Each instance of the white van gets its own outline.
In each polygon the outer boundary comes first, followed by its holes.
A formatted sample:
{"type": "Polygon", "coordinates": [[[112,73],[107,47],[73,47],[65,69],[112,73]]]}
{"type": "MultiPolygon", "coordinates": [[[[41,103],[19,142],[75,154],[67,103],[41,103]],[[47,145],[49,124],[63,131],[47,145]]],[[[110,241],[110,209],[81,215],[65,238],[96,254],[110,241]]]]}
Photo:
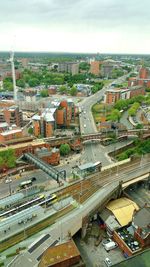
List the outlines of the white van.
{"type": "Polygon", "coordinates": [[[108,251],[117,247],[118,246],[117,243],[116,243],[113,241],[110,242],[105,244],[104,247],[106,251],[108,251]]]}

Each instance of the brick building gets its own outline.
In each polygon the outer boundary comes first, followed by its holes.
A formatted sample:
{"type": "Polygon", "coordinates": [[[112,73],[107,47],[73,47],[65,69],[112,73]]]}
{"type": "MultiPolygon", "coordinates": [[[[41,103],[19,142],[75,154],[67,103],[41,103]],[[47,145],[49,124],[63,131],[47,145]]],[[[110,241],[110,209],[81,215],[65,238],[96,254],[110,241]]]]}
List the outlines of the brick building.
{"type": "Polygon", "coordinates": [[[117,102],[118,100],[123,99],[127,99],[140,95],[145,95],[145,88],[141,86],[132,86],[129,88],[124,89],[119,88],[115,88],[109,89],[105,92],[105,95],[104,102],[108,104],[113,104],[117,102]]]}
{"type": "Polygon", "coordinates": [[[0,142],[5,142],[15,139],[21,138],[23,137],[23,133],[21,129],[16,129],[12,130],[8,130],[0,133],[0,142]]]}
{"type": "Polygon", "coordinates": [[[20,111],[18,106],[9,106],[11,107],[7,107],[0,110],[0,122],[7,122],[9,126],[14,125],[18,126],[16,127],[21,127],[23,126],[23,122],[22,111],[20,111]]]}
{"type": "Polygon", "coordinates": [[[79,267],[84,267],[85,265],[82,260],[80,253],[73,240],[70,240],[65,243],[58,245],[50,247],[44,252],[41,259],[39,265],[38,263],[38,267],[79,267]]]}
{"type": "Polygon", "coordinates": [[[50,144],[48,144],[43,141],[32,141],[34,142],[30,142],[13,145],[6,147],[0,148],[0,152],[7,151],[9,147],[10,148],[13,149],[17,158],[21,156],[25,153],[31,153],[36,155],[43,160],[48,163],[54,165],[58,165],[60,160],[60,153],[58,149],[52,148],[51,149],[50,144]],[[46,148],[43,150],[41,149],[46,148]],[[38,151],[36,150],[39,149],[38,151]]]}
{"type": "Polygon", "coordinates": [[[129,89],[112,88],[112,89],[107,90],[105,94],[104,102],[108,104],[112,104],[116,103],[119,99],[129,99],[130,97],[130,93],[129,89]]]}
{"type": "Polygon", "coordinates": [[[135,231],[134,234],[135,238],[139,241],[142,247],[149,247],[150,245],[150,207],[144,206],[146,207],[144,207],[137,211],[135,213],[133,216],[132,224],[135,231]]]}
{"type": "Polygon", "coordinates": [[[139,75],[136,77],[130,77],[128,81],[128,86],[142,86],[148,88],[150,87],[150,70],[147,68],[142,67],[139,72],[139,75]]]}
{"type": "Polygon", "coordinates": [[[99,76],[100,74],[100,67],[102,63],[103,62],[97,61],[92,61],[90,64],[90,73],[95,74],[93,75],[99,76]]]}

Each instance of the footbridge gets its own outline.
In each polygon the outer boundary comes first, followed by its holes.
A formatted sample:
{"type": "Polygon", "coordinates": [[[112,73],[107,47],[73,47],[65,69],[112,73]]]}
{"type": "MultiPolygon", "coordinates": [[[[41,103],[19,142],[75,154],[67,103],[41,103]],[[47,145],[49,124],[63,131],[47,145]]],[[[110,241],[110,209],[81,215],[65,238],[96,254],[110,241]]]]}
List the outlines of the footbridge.
{"type": "Polygon", "coordinates": [[[21,158],[24,160],[29,162],[33,164],[37,167],[44,171],[46,173],[52,178],[58,182],[59,184],[59,179],[61,178],[66,179],[66,171],[64,170],[59,171],[57,170],[53,167],[46,163],[42,160],[38,158],[34,155],[30,153],[25,153],[21,158]]]}

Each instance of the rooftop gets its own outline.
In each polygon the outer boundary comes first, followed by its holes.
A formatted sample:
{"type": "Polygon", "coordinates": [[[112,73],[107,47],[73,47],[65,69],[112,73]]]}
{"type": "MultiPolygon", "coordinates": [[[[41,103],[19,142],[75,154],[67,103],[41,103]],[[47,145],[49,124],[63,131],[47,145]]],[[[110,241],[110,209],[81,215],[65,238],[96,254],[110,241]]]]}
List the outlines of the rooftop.
{"type": "Polygon", "coordinates": [[[108,209],[112,212],[122,227],[126,225],[133,220],[132,219],[132,218],[134,211],[139,209],[136,203],[127,198],[124,197],[116,200],[114,200],[109,202],[106,207],[108,209]]]}
{"type": "Polygon", "coordinates": [[[74,240],[71,240],[67,242],[53,247],[48,248],[45,253],[44,253],[40,263],[39,266],[45,267],[50,266],[48,267],[55,265],[53,264],[58,264],[66,260],[68,260],[75,257],[80,256],[80,253],[75,244],[73,241],[74,240]]]}
{"type": "Polygon", "coordinates": [[[14,130],[10,130],[2,132],[0,135],[5,136],[12,134],[18,133],[23,131],[20,129],[16,129],[14,130]]]}
{"type": "Polygon", "coordinates": [[[150,207],[145,207],[137,211],[134,215],[133,221],[135,225],[136,225],[143,229],[143,227],[146,232],[148,232],[146,231],[150,232],[150,227],[149,229],[150,223],[150,207]]]}

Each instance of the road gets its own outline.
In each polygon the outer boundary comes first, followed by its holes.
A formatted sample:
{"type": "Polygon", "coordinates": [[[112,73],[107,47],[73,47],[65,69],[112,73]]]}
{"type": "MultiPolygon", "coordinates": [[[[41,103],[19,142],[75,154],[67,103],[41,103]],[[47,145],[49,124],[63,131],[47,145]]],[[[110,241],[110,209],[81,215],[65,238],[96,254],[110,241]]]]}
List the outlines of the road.
{"type": "MultiPolygon", "coordinates": [[[[125,81],[125,80],[129,74],[124,76],[123,76],[112,82],[112,80],[110,84],[110,85],[105,86],[99,91],[95,94],[89,97],[84,99],[83,101],[79,103],[79,107],[80,107],[82,111],[80,115],[80,126],[81,134],[86,134],[95,133],[98,131],[97,130],[92,114],[91,109],[92,107],[96,102],[101,100],[106,90],[110,88],[112,83],[119,84],[125,81]]],[[[91,144],[93,145],[87,146],[85,148],[84,154],[81,159],[81,160],[86,158],[87,160],[88,161],[93,162],[97,161],[101,161],[103,166],[110,164],[110,160],[105,153],[104,154],[103,147],[99,144],[95,145],[91,144]]]]}

